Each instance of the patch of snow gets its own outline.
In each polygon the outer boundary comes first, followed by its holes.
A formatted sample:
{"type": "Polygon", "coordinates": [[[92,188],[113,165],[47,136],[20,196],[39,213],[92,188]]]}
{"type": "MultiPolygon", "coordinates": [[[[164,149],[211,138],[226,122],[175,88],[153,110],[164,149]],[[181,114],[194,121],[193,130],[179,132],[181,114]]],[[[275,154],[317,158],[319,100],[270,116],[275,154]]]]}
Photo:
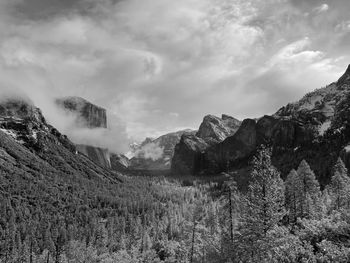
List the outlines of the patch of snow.
{"type": "Polygon", "coordinates": [[[327,121],[325,122],[320,126],[318,131],[320,136],[323,136],[325,132],[329,129],[331,125],[331,121],[327,121]]]}
{"type": "Polygon", "coordinates": [[[347,154],[348,153],[350,152],[350,145],[345,146],[344,148],[347,154]]]}
{"type": "Polygon", "coordinates": [[[33,131],[33,134],[32,135],[35,140],[37,139],[37,131],[33,131]]]}
{"type": "Polygon", "coordinates": [[[15,132],[14,131],[1,128],[0,127],[0,131],[1,131],[14,138],[15,140],[17,137],[17,136],[15,132]]]}

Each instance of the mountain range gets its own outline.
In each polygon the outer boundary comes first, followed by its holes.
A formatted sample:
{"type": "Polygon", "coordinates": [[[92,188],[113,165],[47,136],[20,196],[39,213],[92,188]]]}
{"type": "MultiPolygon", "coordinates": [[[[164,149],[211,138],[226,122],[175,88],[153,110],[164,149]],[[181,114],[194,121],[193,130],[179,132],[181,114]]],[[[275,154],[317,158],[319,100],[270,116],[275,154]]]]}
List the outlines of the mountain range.
{"type": "MultiPolygon", "coordinates": [[[[36,155],[41,158],[40,163],[44,160],[48,162],[63,163],[59,168],[72,173],[85,171],[89,174],[112,178],[116,172],[126,172],[134,170],[147,171],[160,171],[171,170],[172,175],[212,176],[229,171],[235,173],[237,182],[244,187],[249,179],[250,160],[262,143],[271,147],[273,164],[281,171],[283,177],[303,159],[308,161],[317,174],[322,185],[328,183],[330,171],[338,156],[342,157],[348,167],[350,166],[350,130],[349,123],[350,69],[350,65],[342,77],[337,81],[307,94],[300,100],[282,107],[274,114],[241,121],[224,114],[220,117],[209,115],[205,116],[198,130],[183,130],[167,134],[154,139],[148,138],[140,144],[134,144],[128,159],[124,154],[110,152],[110,150],[86,144],[75,144],[46,122],[43,114],[29,99],[4,99],[0,104],[0,122],[3,145],[14,145],[6,148],[2,147],[2,157],[11,163],[15,160],[28,161],[27,158],[12,157],[10,148],[23,152],[30,152],[29,156],[36,155]]],[[[64,97],[56,100],[58,107],[77,116],[78,125],[90,129],[107,129],[108,124],[106,110],[78,97],[64,97]]]]}

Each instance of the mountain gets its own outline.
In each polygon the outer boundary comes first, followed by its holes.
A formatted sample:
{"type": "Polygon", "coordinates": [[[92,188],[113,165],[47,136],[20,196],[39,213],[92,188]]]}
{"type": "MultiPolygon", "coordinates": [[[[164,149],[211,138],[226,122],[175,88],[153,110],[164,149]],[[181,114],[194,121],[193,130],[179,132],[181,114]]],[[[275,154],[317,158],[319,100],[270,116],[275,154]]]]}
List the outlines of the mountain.
{"type": "Polygon", "coordinates": [[[107,128],[107,118],[106,109],[95,105],[88,101],[80,97],[70,96],[72,97],[65,97],[56,99],[56,104],[67,111],[74,113],[78,115],[78,123],[84,127],[93,128],[107,128]]]}
{"type": "Polygon", "coordinates": [[[57,129],[47,123],[41,111],[34,106],[32,102],[19,99],[12,99],[0,102],[0,159],[2,171],[6,173],[19,173],[25,175],[29,181],[31,177],[42,178],[43,174],[49,178],[58,177],[65,178],[71,176],[82,179],[86,179],[107,180],[111,182],[115,182],[120,181],[115,174],[97,165],[88,158],[83,155],[78,153],[74,144],[66,136],[61,134],[57,129]]]}
{"type": "Polygon", "coordinates": [[[159,137],[155,139],[147,138],[139,145],[135,144],[131,145],[133,158],[132,156],[130,160],[129,169],[134,170],[169,170],[171,166],[171,160],[173,156],[175,147],[180,140],[181,136],[185,134],[193,134],[196,132],[188,129],[184,130],[166,134],[159,137]]]}
{"type": "Polygon", "coordinates": [[[240,121],[230,116],[223,114],[221,118],[211,115],[205,116],[196,134],[184,134],[181,138],[180,142],[176,145],[171,167],[172,173],[184,175],[187,174],[197,174],[198,170],[198,166],[203,160],[203,153],[211,146],[219,143],[228,137],[234,135],[240,127],[241,123],[240,121]]]}
{"type": "MultiPolygon", "coordinates": [[[[322,185],[328,184],[330,177],[330,170],[339,155],[343,157],[348,167],[350,166],[350,160],[347,146],[350,142],[350,135],[348,126],[350,113],[349,105],[350,89],[350,66],[338,81],[325,87],[306,94],[301,100],[287,105],[278,110],[275,114],[255,119],[248,119],[244,120],[236,133],[221,142],[196,149],[197,154],[194,159],[192,149],[184,150],[189,145],[184,138],[176,147],[173,164],[181,161],[182,168],[177,165],[172,167],[172,173],[181,174],[183,170],[190,170],[192,175],[207,174],[216,174],[229,170],[238,172],[248,169],[251,158],[261,144],[270,145],[273,149],[273,163],[285,176],[292,168],[296,168],[302,159],[306,159],[318,176],[322,185]]],[[[238,175],[239,178],[245,175],[238,175]]]]}
{"type": "MultiPolygon", "coordinates": [[[[200,196],[209,200],[202,189],[191,187],[184,188],[178,183],[170,183],[166,179],[156,178],[132,177],[111,171],[96,164],[84,155],[77,152],[74,145],[68,138],[46,122],[42,112],[30,102],[18,98],[4,101],[1,97],[0,109],[0,262],[140,262],[139,255],[144,254],[139,252],[140,244],[146,239],[143,229],[158,229],[153,233],[148,234],[152,237],[152,258],[145,256],[140,261],[147,262],[161,262],[160,258],[164,259],[163,242],[167,240],[184,245],[177,249],[179,254],[188,247],[183,241],[188,232],[179,236],[178,231],[168,237],[158,240],[169,228],[169,218],[176,214],[179,222],[175,224],[177,228],[191,223],[187,212],[193,207],[194,197],[200,196]],[[135,260],[131,261],[129,255],[135,255],[135,260]],[[124,244],[131,244],[129,249],[124,244]]],[[[184,255],[183,260],[171,259],[166,262],[183,262],[188,258],[184,255]]],[[[173,242],[168,248],[173,250],[173,242]]]]}
{"type": "MultiPolygon", "coordinates": [[[[67,112],[77,115],[77,125],[83,128],[95,129],[98,128],[103,129],[107,128],[107,114],[105,109],[101,107],[97,106],[86,100],[82,98],[78,97],[66,97],[62,98],[56,99],[56,104],[67,112]]],[[[87,156],[97,164],[103,167],[107,168],[111,168],[110,154],[108,149],[89,145],[81,144],[77,144],[76,149],[81,153],[87,156]]]]}

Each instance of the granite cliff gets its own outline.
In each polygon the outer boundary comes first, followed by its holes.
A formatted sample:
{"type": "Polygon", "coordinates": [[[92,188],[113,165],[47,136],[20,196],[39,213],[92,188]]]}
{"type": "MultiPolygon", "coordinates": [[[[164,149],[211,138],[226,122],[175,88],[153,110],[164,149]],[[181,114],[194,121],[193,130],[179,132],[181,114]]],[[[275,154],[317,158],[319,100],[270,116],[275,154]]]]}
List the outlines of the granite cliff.
{"type": "Polygon", "coordinates": [[[107,128],[107,116],[106,111],[104,108],[97,106],[86,100],[82,98],[78,97],[65,97],[63,98],[56,99],[56,103],[62,108],[69,112],[77,114],[79,124],[85,127],[92,128],[107,128]]]}
{"type": "Polygon", "coordinates": [[[348,129],[348,121],[350,113],[349,105],[350,83],[350,65],[344,75],[337,81],[325,87],[306,94],[301,100],[287,105],[278,110],[275,114],[255,119],[247,119],[243,121],[237,132],[219,142],[212,140],[192,140],[191,144],[187,143],[192,138],[183,138],[175,149],[172,172],[178,174],[185,174],[189,172],[193,175],[206,174],[217,174],[226,170],[237,171],[243,167],[249,169],[249,160],[259,146],[263,144],[271,146],[273,150],[273,162],[282,172],[283,176],[298,165],[302,159],[306,159],[316,172],[322,184],[328,183],[329,179],[330,169],[340,154],[346,162],[348,167],[350,167],[349,147],[350,141],[348,129]]]}
{"type": "Polygon", "coordinates": [[[225,140],[226,138],[235,134],[241,125],[240,121],[230,116],[223,114],[221,118],[211,115],[205,116],[197,133],[195,134],[184,134],[181,138],[180,142],[176,145],[171,167],[172,173],[184,175],[191,174],[196,174],[200,172],[201,167],[206,166],[203,153],[209,148],[225,140]]]}
{"type": "MultiPolygon", "coordinates": [[[[81,127],[92,129],[99,128],[103,129],[107,128],[107,119],[106,110],[100,107],[93,104],[82,98],[78,97],[64,97],[56,100],[56,104],[63,109],[69,113],[77,114],[77,124],[81,127]]],[[[103,167],[107,168],[111,168],[110,154],[108,149],[89,145],[79,144],[75,146],[79,152],[87,156],[97,164],[103,167]]]]}

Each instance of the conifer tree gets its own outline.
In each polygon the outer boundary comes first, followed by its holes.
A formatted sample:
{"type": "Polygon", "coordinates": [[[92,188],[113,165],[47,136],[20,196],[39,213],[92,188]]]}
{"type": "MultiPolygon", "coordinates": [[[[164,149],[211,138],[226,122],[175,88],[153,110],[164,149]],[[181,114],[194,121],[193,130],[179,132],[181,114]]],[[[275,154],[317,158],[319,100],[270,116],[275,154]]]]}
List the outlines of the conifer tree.
{"type": "Polygon", "coordinates": [[[339,158],[336,163],[333,170],[333,174],[329,188],[331,195],[332,202],[332,206],[334,209],[349,208],[350,202],[350,179],[348,175],[347,174],[347,170],[342,160],[339,158]]]}
{"type": "Polygon", "coordinates": [[[244,245],[242,254],[249,254],[249,260],[261,260],[266,252],[268,251],[268,247],[273,246],[273,240],[268,239],[268,234],[282,219],[285,213],[284,208],[284,184],[278,172],[271,162],[271,150],[264,148],[262,148],[253,159],[253,169],[251,173],[252,178],[246,198],[245,203],[242,226],[241,227],[240,235],[243,240],[238,241],[244,245]]]}
{"type": "Polygon", "coordinates": [[[285,182],[285,199],[286,209],[288,210],[289,214],[288,213],[289,222],[292,223],[296,222],[296,219],[301,216],[302,190],[302,182],[296,171],[293,168],[288,175],[285,182]]]}
{"type": "Polygon", "coordinates": [[[204,215],[204,211],[201,202],[196,202],[195,206],[194,207],[192,218],[193,222],[192,223],[191,245],[190,254],[189,253],[190,258],[190,262],[192,263],[194,260],[195,247],[197,227],[198,223],[203,219],[204,215]]]}
{"type": "Polygon", "coordinates": [[[228,179],[224,184],[223,187],[223,194],[224,208],[228,215],[229,232],[231,244],[234,240],[234,213],[236,213],[239,200],[237,185],[233,178],[228,174],[225,174],[228,179]]]}
{"type": "Polygon", "coordinates": [[[321,209],[320,202],[320,197],[321,195],[319,182],[317,180],[314,173],[311,169],[307,162],[304,159],[300,164],[297,171],[299,177],[302,183],[300,213],[300,217],[311,218],[317,216],[321,209]]]}

